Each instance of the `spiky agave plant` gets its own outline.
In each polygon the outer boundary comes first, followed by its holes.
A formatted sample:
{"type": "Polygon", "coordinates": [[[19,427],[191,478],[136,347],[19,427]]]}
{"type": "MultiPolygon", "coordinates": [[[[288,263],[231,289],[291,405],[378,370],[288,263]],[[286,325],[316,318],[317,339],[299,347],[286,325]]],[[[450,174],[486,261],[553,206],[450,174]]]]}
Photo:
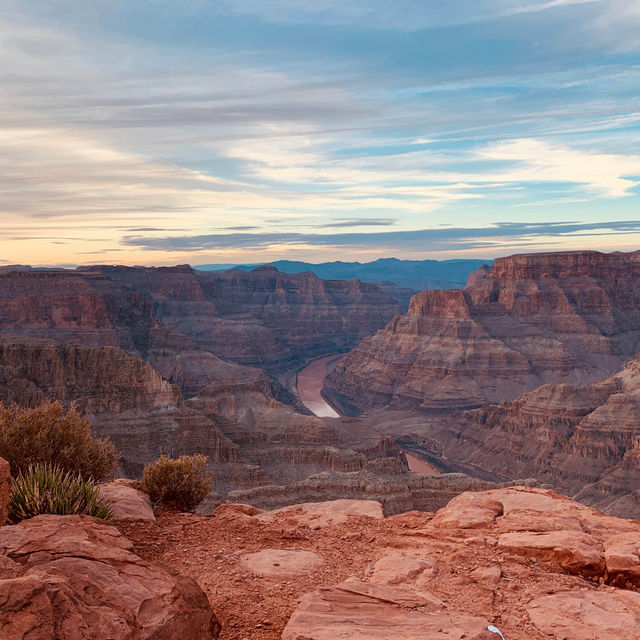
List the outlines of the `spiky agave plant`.
{"type": "Polygon", "coordinates": [[[58,467],[48,464],[40,464],[29,467],[27,472],[21,473],[13,480],[9,505],[8,524],[16,524],[23,520],[44,514],[65,515],[88,515],[107,520],[112,519],[113,515],[110,505],[100,495],[98,487],[92,479],[84,480],[80,474],[69,471],[64,471],[58,467]]]}

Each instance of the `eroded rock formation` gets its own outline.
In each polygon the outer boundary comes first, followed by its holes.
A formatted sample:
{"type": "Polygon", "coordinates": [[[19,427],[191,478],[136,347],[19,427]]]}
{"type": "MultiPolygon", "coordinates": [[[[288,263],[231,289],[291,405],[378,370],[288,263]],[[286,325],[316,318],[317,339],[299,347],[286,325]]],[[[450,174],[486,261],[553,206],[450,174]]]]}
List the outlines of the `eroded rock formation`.
{"type": "Polygon", "coordinates": [[[512,399],[545,383],[586,384],[605,377],[619,369],[624,361],[636,353],[640,337],[640,253],[573,252],[569,253],[522,255],[498,259],[484,274],[476,273],[465,290],[425,291],[414,296],[407,314],[395,318],[374,336],[367,338],[342,360],[326,380],[325,392],[335,404],[352,413],[390,405],[427,412],[452,411],[512,399]]]}
{"type": "MultiPolygon", "coordinates": [[[[499,478],[534,477],[584,502],[617,515],[640,518],[635,491],[640,490],[640,442],[638,428],[640,421],[640,360],[634,357],[617,373],[599,382],[583,387],[567,385],[545,385],[514,400],[436,419],[424,427],[428,435],[424,447],[436,451],[443,462],[476,473],[485,472],[499,478]]],[[[420,435],[414,431],[414,441],[421,441],[420,435]]]]}
{"type": "Polygon", "coordinates": [[[157,523],[131,526],[131,534],[144,557],[165,562],[192,576],[205,589],[215,610],[226,620],[225,639],[236,640],[257,635],[295,640],[328,640],[339,637],[361,640],[374,638],[488,640],[499,637],[487,628],[494,625],[509,640],[627,640],[640,637],[640,558],[639,554],[640,523],[613,518],[545,489],[513,487],[461,494],[435,514],[415,511],[381,519],[380,506],[370,502],[343,501],[303,505],[268,513],[243,505],[224,504],[210,518],[186,514],[161,514],[157,523]]]}
{"type": "Polygon", "coordinates": [[[198,272],[187,266],[152,268],[98,266],[74,270],[37,270],[4,269],[0,271],[0,331],[52,339],[91,347],[116,346],[151,363],[170,381],[180,385],[184,393],[192,395],[215,380],[220,371],[220,359],[278,370],[290,368],[292,362],[345,350],[380,327],[401,310],[399,304],[375,285],[356,281],[324,281],[311,274],[282,274],[273,267],[261,267],[250,272],[234,271],[219,273],[198,272]]]}

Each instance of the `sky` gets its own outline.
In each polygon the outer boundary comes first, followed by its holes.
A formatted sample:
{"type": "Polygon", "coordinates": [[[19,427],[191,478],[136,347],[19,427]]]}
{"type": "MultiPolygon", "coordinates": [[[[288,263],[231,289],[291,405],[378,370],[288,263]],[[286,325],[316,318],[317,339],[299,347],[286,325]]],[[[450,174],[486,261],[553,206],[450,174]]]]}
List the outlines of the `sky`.
{"type": "Polygon", "coordinates": [[[311,261],[399,258],[487,258],[531,251],[640,249],[640,0],[166,0],[0,0],[0,264],[64,265],[253,263],[281,259],[311,261]]]}

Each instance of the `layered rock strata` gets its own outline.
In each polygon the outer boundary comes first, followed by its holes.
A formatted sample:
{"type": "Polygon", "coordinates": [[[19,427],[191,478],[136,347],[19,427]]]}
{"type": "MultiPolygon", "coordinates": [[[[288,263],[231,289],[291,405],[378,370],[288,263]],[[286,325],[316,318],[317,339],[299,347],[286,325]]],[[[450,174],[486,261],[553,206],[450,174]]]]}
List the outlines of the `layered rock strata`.
{"type": "Polygon", "coordinates": [[[486,273],[476,273],[465,290],[425,291],[413,297],[407,314],[395,318],[382,330],[362,342],[340,362],[326,380],[324,391],[333,404],[352,414],[390,405],[429,413],[454,411],[512,399],[545,383],[588,384],[611,374],[637,351],[640,338],[640,253],[572,252],[568,253],[523,255],[497,259],[486,273]]]}
{"type": "MultiPolygon", "coordinates": [[[[567,385],[545,385],[512,401],[456,414],[431,422],[425,429],[429,436],[424,444],[445,463],[478,474],[487,473],[499,478],[534,477],[584,502],[614,514],[640,518],[636,494],[640,489],[640,440],[638,432],[640,413],[640,360],[633,358],[617,373],[599,382],[583,387],[567,385]]],[[[414,441],[421,441],[420,435],[414,432],[414,441]]]]}
{"type": "MultiPolygon", "coordinates": [[[[248,504],[264,509],[279,509],[285,506],[329,500],[375,500],[382,505],[385,515],[393,515],[413,510],[434,511],[443,507],[453,498],[462,492],[487,490],[503,485],[493,482],[480,480],[461,473],[449,473],[430,475],[409,472],[398,457],[370,461],[362,471],[346,473],[327,471],[309,477],[299,482],[285,485],[268,485],[247,489],[239,489],[229,493],[227,499],[234,502],[248,504]]],[[[536,483],[527,481],[528,485],[536,483]]]]}
{"type": "Polygon", "coordinates": [[[271,384],[261,371],[233,364],[223,367],[217,381],[201,390],[197,396],[185,401],[178,387],[169,383],[148,363],[115,347],[92,348],[12,334],[0,334],[0,402],[34,406],[46,400],[55,399],[67,404],[73,402],[88,416],[96,435],[111,438],[121,455],[121,467],[126,476],[139,476],[145,464],[153,461],[162,453],[171,456],[199,453],[206,455],[214,475],[213,489],[224,494],[230,490],[269,484],[295,482],[325,470],[356,471],[365,468],[369,460],[400,454],[392,441],[380,435],[364,422],[348,418],[332,419],[303,415],[273,398],[271,384]]]}
{"type": "Polygon", "coordinates": [[[274,371],[291,368],[291,362],[346,350],[380,327],[401,310],[399,304],[375,285],[356,281],[324,281],[311,274],[282,274],[272,267],[262,267],[250,272],[232,271],[221,273],[197,272],[188,266],[151,268],[97,266],[73,271],[4,269],[0,271],[0,332],[8,332],[81,344],[88,347],[116,346],[153,364],[170,381],[180,385],[184,393],[192,395],[216,379],[220,368],[219,358],[242,364],[265,366],[274,371]]]}

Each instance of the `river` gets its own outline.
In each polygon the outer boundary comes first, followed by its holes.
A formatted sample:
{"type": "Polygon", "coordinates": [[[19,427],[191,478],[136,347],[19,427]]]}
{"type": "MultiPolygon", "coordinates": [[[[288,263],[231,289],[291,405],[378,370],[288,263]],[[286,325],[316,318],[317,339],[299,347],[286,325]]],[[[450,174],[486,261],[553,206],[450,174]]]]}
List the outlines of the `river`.
{"type": "Polygon", "coordinates": [[[321,391],[324,380],[328,372],[328,366],[330,362],[336,360],[341,354],[334,354],[311,362],[302,370],[298,373],[297,380],[297,389],[301,402],[318,417],[340,417],[338,413],[329,405],[321,395],[321,391]]]}
{"type": "MultiPolygon", "coordinates": [[[[312,361],[297,374],[297,391],[302,403],[318,417],[341,417],[338,413],[331,407],[321,395],[321,390],[330,364],[343,354],[335,354],[312,361]]],[[[424,460],[405,450],[405,453],[410,471],[418,473],[439,474],[439,470],[424,460]]]]}

